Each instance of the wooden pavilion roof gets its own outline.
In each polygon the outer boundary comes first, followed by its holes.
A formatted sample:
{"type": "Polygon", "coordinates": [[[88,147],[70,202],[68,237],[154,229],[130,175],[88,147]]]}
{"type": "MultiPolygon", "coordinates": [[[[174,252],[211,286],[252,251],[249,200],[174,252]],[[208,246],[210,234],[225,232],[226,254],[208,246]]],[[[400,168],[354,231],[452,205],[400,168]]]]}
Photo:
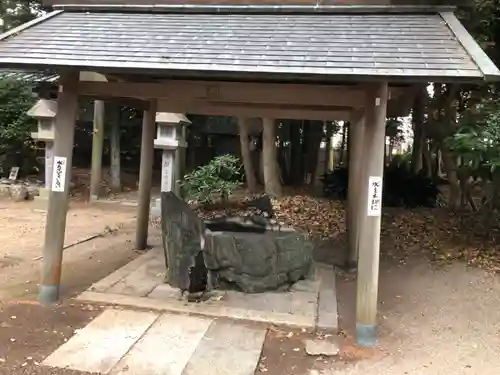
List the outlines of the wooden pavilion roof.
{"type": "Polygon", "coordinates": [[[334,11],[297,12],[294,7],[283,8],[278,12],[263,11],[261,6],[256,12],[239,11],[234,7],[220,8],[215,12],[199,6],[199,11],[164,10],[160,12],[129,10],[119,8],[84,11],[71,6],[53,12],[43,17],[0,36],[0,67],[15,67],[24,69],[73,67],[86,70],[165,75],[171,77],[198,77],[265,79],[360,81],[380,78],[391,81],[475,81],[499,77],[500,72],[451,12],[428,9],[417,11],[394,12],[394,7],[375,11],[367,7],[356,12],[334,11]]]}

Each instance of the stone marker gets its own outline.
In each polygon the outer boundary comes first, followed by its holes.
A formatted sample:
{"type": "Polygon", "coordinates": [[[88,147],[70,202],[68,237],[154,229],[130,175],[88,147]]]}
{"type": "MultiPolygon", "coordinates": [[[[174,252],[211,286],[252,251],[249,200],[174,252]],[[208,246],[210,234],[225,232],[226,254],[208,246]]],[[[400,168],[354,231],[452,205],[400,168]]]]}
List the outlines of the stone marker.
{"type": "Polygon", "coordinates": [[[12,167],[9,175],[8,179],[12,181],[16,181],[19,173],[19,167],[12,167]]]}
{"type": "MultiPolygon", "coordinates": [[[[162,236],[167,270],[166,277],[166,281],[172,286],[183,290],[188,290],[193,288],[190,269],[196,266],[195,262],[202,249],[205,228],[202,221],[190,207],[187,203],[180,199],[171,191],[161,193],[162,215],[162,236]]],[[[203,267],[199,263],[198,267],[203,267]]]]}
{"type": "Polygon", "coordinates": [[[28,189],[23,185],[12,185],[10,190],[10,194],[13,201],[18,202],[24,201],[28,199],[28,189]]]}
{"type": "Polygon", "coordinates": [[[335,356],[339,354],[339,348],[338,344],[335,340],[327,339],[315,339],[313,340],[309,339],[305,341],[305,350],[308,355],[317,356],[321,355],[328,356],[335,356]]]}

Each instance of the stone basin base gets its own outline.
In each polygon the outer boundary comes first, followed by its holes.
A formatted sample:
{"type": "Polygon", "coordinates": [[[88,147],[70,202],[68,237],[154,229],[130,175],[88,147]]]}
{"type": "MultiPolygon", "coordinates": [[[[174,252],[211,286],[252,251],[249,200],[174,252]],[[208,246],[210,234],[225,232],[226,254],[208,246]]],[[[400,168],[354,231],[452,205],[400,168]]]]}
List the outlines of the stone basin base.
{"type": "Polygon", "coordinates": [[[198,303],[187,303],[185,297],[180,290],[165,283],[165,260],[159,237],[150,238],[153,249],[147,252],[93,285],[79,296],[79,300],[95,302],[101,304],[113,304],[143,309],[165,311],[187,314],[199,314],[207,316],[244,320],[266,323],[332,331],[337,330],[337,307],[335,291],[335,277],[333,267],[321,264],[314,264],[311,278],[297,282],[286,291],[257,293],[249,294],[236,291],[217,291],[206,293],[209,298],[198,303]]]}
{"type": "Polygon", "coordinates": [[[314,245],[305,234],[293,231],[293,229],[270,225],[268,221],[258,223],[242,218],[221,218],[211,221],[202,221],[186,202],[169,193],[162,193],[162,233],[167,269],[166,281],[173,287],[191,293],[198,293],[214,289],[231,289],[249,293],[257,293],[274,290],[285,290],[296,282],[309,276],[312,270],[314,245]]]}

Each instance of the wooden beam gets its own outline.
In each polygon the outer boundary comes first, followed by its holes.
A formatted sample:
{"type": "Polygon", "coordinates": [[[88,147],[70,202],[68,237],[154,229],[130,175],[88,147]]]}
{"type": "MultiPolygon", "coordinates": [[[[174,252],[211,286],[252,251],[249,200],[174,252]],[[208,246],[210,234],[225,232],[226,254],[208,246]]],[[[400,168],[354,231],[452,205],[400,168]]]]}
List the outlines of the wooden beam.
{"type": "Polygon", "coordinates": [[[106,97],[151,98],[170,100],[182,100],[186,101],[201,100],[212,102],[290,105],[305,105],[351,107],[355,108],[363,107],[365,100],[365,88],[358,86],[339,86],[296,84],[257,83],[239,82],[221,82],[172,80],[159,83],[111,82],[98,82],[80,81],[79,86],[79,94],[102,97],[106,97]]]}
{"type": "Polygon", "coordinates": [[[351,110],[346,108],[303,106],[289,106],[255,105],[240,103],[214,103],[199,101],[189,101],[159,100],[158,103],[159,112],[174,112],[206,115],[213,116],[230,116],[255,118],[264,117],[281,119],[316,120],[349,120],[351,114],[351,110]]]}
{"type": "Polygon", "coordinates": [[[146,100],[139,99],[133,98],[115,97],[94,96],[79,96],[92,100],[102,100],[107,102],[129,107],[134,108],[141,111],[145,111],[149,110],[150,102],[146,100]]]}

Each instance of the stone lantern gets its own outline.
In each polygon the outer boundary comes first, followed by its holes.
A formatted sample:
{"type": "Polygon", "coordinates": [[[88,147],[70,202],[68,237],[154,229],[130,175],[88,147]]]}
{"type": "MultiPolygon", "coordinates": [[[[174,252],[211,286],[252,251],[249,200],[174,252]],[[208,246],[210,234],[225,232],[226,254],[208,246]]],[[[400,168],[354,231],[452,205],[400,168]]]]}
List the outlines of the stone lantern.
{"type": "Polygon", "coordinates": [[[186,126],[191,123],[183,114],[159,112],[156,116],[156,121],[158,125],[157,130],[157,137],[154,142],[155,148],[162,150],[162,164],[161,187],[161,192],[173,192],[180,197],[180,181],[183,176],[185,150],[187,146],[186,139],[186,126]]]}
{"type": "Polygon", "coordinates": [[[31,134],[32,138],[36,141],[43,142],[45,143],[45,187],[41,189],[39,194],[40,198],[47,198],[50,188],[52,179],[53,155],[53,149],[55,134],[55,119],[57,112],[57,101],[53,100],[40,99],[27,113],[27,115],[36,119],[38,131],[31,134]]]}

